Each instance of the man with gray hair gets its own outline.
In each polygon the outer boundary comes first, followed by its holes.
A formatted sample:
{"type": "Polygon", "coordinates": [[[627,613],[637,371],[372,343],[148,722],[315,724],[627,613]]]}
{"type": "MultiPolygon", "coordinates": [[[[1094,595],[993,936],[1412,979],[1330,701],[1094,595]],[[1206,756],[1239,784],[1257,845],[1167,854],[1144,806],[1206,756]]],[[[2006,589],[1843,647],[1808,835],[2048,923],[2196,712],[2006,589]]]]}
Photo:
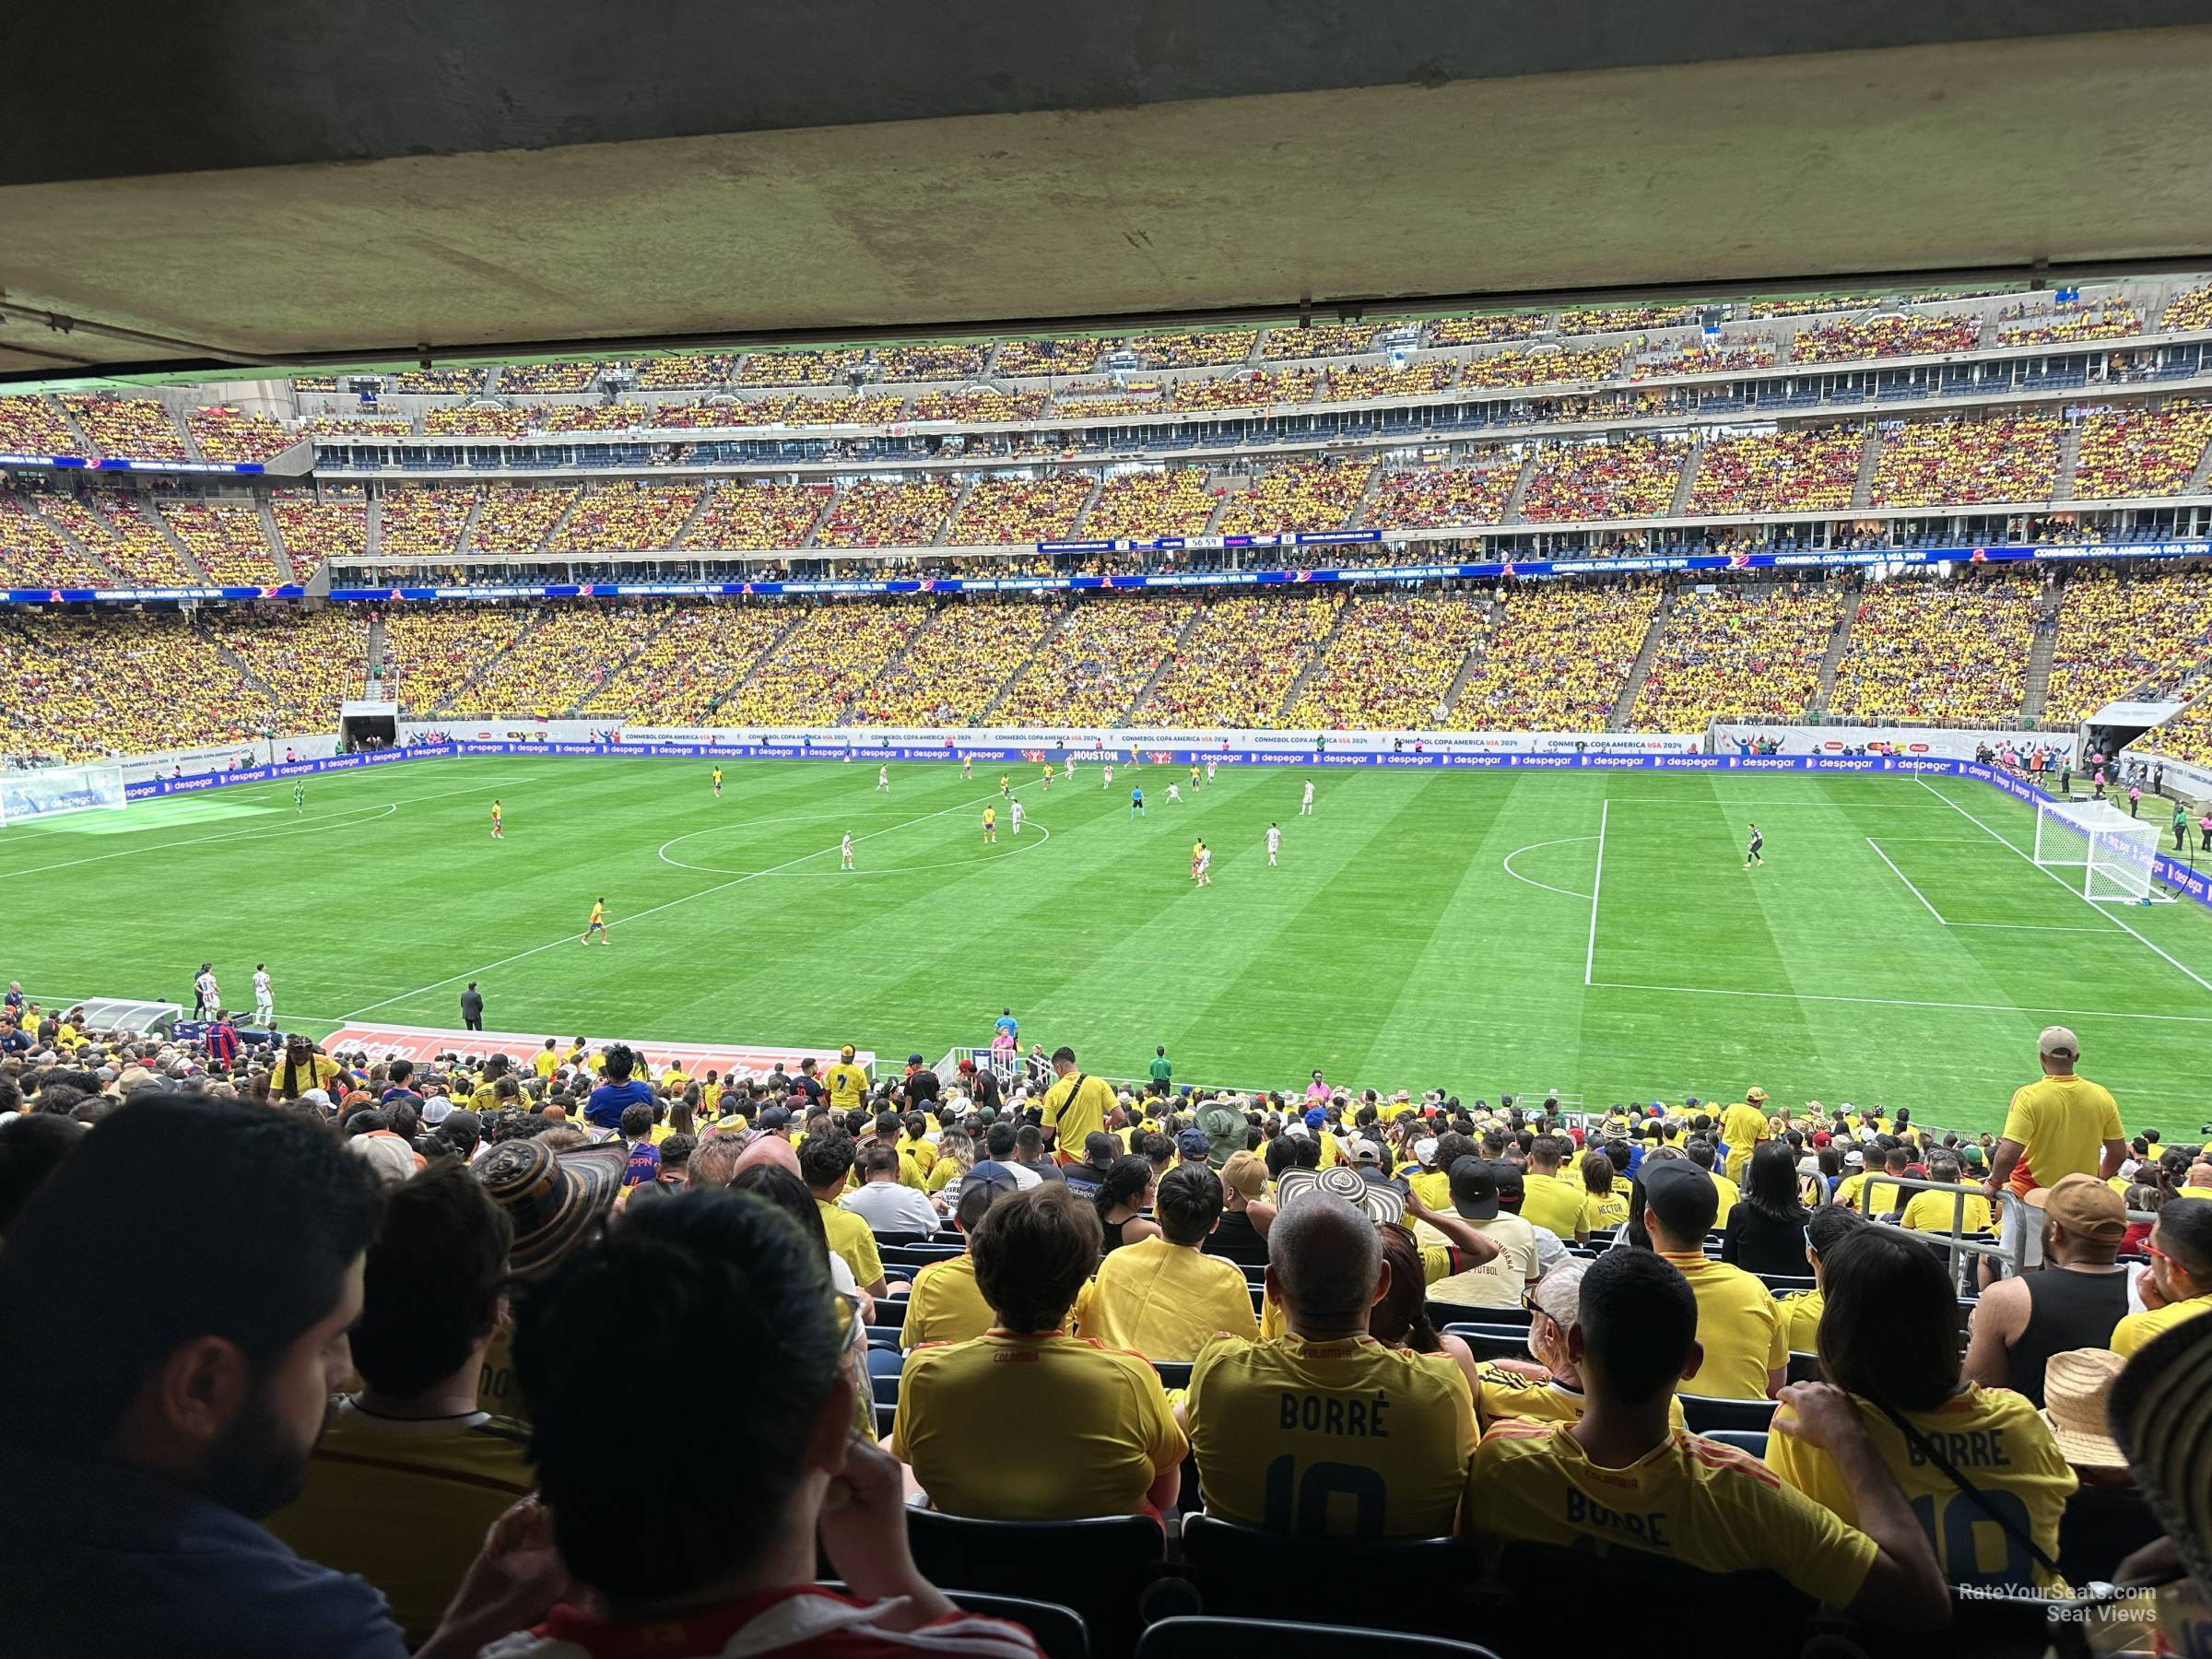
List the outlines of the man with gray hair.
{"type": "Polygon", "coordinates": [[[2005,1206],[2001,1224],[2006,1261],[2018,1259],[2029,1268],[2041,1265],[2041,1226],[2027,1225],[2025,1206],[2031,1192],[2053,1186],[2070,1172],[2111,1179],[2128,1151],[2114,1098],[2101,1087],[2075,1074],[2081,1050],[2076,1033],[2065,1027],[2045,1028],[2038,1041],[2042,1077],[2014,1092],[1984,1189],[1994,1206],[2007,1186],[2019,1203],[2005,1206]]]}
{"type": "Polygon", "coordinates": [[[1256,1342],[1218,1338],[1199,1353],[1179,1417],[1189,1435],[1208,1513],[1286,1535],[1436,1536],[1452,1532],[1477,1432],[1466,1376],[1451,1359],[1385,1347],[1368,1335],[1369,1312],[1391,1285],[1376,1225],[1358,1206],[1312,1185],[1288,1199],[1270,1229],[1265,1295],[1282,1312],[1288,1334],[1256,1342]]]}

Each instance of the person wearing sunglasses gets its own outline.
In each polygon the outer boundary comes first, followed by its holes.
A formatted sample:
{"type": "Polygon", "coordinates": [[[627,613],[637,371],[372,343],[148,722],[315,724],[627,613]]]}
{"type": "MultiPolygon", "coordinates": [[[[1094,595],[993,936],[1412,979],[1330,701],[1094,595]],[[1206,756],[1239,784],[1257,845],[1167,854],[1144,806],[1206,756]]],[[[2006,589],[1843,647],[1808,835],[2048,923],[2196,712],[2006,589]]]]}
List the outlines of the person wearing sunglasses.
{"type": "Polygon", "coordinates": [[[2162,1206],[2145,1247],[2151,1265],[2137,1277],[2136,1288],[2145,1305],[2145,1311],[2124,1317],[2113,1329],[2110,1345],[2113,1351],[2129,1356],[2170,1327],[2212,1309],[2212,1200],[2173,1197],[2162,1206]]]}

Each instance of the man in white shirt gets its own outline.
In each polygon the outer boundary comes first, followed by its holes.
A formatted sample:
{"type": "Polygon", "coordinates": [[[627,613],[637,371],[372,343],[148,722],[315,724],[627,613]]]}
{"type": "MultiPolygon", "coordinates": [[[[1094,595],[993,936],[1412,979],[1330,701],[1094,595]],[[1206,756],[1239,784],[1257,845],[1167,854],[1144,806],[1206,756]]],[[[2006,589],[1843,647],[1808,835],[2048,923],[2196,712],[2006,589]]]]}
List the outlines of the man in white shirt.
{"type": "Polygon", "coordinates": [[[875,1234],[927,1234],[936,1231],[941,1218],[929,1195],[901,1184],[900,1157],[895,1147],[880,1145],[869,1147],[860,1154],[859,1164],[863,1185],[841,1198],[839,1206],[862,1218],[875,1234]]]}
{"type": "Polygon", "coordinates": [[[194,981],[195,998],[195,1017],[204,1018],[211,1017],[220,1006],[219,990],[210,962],[204,962],[194,981]]]}
{"type": "MultiPolygon", "coordinates": [[[[1481,1265],[1430,1284],[1428,1294],[1434,1300],[1477,1307],[1518,1307],[1524,1288],[1541,1276],[1537,1241],[1532,1223],[1502,1207],[1498,1167],[1481,1158],[1463,1156],[1453,1162],[1449,1172],[1453,1208],[1499,1246],[1498,1253],[1481,1265]]],[[[1416,1238],[1424,1246],[1450,1242],[1441,1232],[1417,1222],[1416,1238]]]]}

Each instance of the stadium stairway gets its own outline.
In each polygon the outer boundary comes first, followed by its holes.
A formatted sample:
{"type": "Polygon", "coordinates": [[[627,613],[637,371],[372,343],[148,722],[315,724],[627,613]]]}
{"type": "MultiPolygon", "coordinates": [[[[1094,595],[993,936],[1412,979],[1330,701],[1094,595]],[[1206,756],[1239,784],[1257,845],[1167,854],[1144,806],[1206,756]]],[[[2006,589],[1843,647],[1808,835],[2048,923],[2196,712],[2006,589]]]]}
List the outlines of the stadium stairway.
{"type": "Polygon", "coordinates": [[[76,439],[77,455],[90,457],[99,453],[88,436],[65,402],[47,394],[45,400],[76,439]]]}
{"type": "Polygon", "coordinates": [[[626,667],[675,624],[678,606],[668,606],[662,612],[657,625],[637,641],[629,650],[611,660],[603,660],[594,665],[594,672],[573,703],[560,712],[564,718],[581,717],[594,696],[623,674],[626,667]]]}
{"type": "Polygon", "coordinates": [[[1606,730],[1617,732],[1624,730],[1646,680],[1671,617],[1675,594],[1671,589],[1662,594],[1638,653],[1632,664],[1609,715],[1606,730]]]}
{"type": "Polygon", "coordinates": [[[257,494],[255,498],[257,513],[263,535],[268,544],[280,582],[290,583],[300,580],[297,570],[285,545],[266,494],[257,494]]]}
{"type": "Polygon", "coordinates": [[[1500,511],[1499,522],[1501,525],[1520,523],[1524,500],[1535,469],[1537,452],[1535,445],[1530,444],[1522,461],[1512,487],[1500,511]]]}
{"type": "Polygon", "coordinates": [[[2200,458],[2182,493],[2188,496],[2200,496],[2212,487],[2212,444],[2208,444],[2204,453],[2200,458]]]}
{"type": "Polygon", "coordinates": [[[946,546],[954,525],[958,523],[966,503],[982,474],[971,473],[961,484],[951,505],[927,545],[932,546],[946,546]]]}
{"type": "Polygon", "coordinates": [[[586,499],[586,492],[579,489],[571,497],[560,513],[547,528],[544,535],[530,547],[523,550],[525,554],[536,554],[558,545],[560,535],[586,499]]]}
{"type": "Polygon", "coordinates": [[[1687,515],[1695,482],[1705,451],[1705,445],[1700,443],[1691,446],[1682,466],[1668,510],[1669,517],[1679,517],[1687,515]]]}
{"type": "Polygon", "coordinates": [[[2061,588],[2062,599],[2046,607],[2041,606],[2032,635],[2021,712],[2023,723],[2031,725],[2040,721],[2046,706],[2052,664],[2056,642],[2064,592],[2061,588]]]}
{"type": "Polygon", "coordinates": [[[1440,700],[1447,716],[1455,706],[1467,681],[1487,657],[1503,616],[1503,605],[1486,599],[1468,599],[1467,603],[1483,605],[1487,607],[1481,632],[1470,648],[1449,686],[1440,700]]]}
{"type": "Polygon", "coordinates": [[[2055,501],[2072,500],[2080,453],[2082,428],[2079,421],[2066,421],[2062,429],[2059,463],[2056,470],[2052,499],[2055,501]]]}
{"type": "Polygon", "coordinates": [[[1853,577],[1845,582],[1836,584],[1840,594],[1836,620],[1819,668],[1815,692],[1806,714],[1809,719],[1823,719],[1832,695],[1840,665],[1848,649],[1852,627],[1857,613],[1858,584],[1853,577]]]}
{"type": "Polygon", "coordinates": [[[382,665],[385,638],[385,622],[382,610],[372,610],[366,638],[363,662],[361,693],[365,696],[382,665]]]}
{"type": "MultiPolygon", "coordinates": [[[[403,712],[411,718],[422,718],[441,712],[454,706],[463,696],[479,683],[515,651],[532,639],[545,621],[547,612],[542,607],[534,609],[522,618],[513,637],[500,650],[481,661],[473,673],[454,686],[449,693],[431,707],[418,710],[401,705],[403,712]]],[[[403,680],[407,665],[404,661],[400,666],[403,680]]]]}
{"type": "MultiPolygon", "coordinates": [[[[1360,494],[1345,524],[1346,528],[1363,527],[1368,513],[1380,492],[1385,469],[1379,462],[1370,465],[1360,494]]],[[[1286,709],[1290,705],[1287,702],[1283,705],[1286,709]]]]}
{"type": "Polygon", "coordinates": [[[368,499],[364,506],[364,557],[374,558],[381,552],[381,514],[382,502],[381,495],[368,499]]]}
{"type": "Polygon", "coordinates": [[[481,490],[472,490],[470,506],[454,541],[454,552],[455,558],[469,550],[470,539],[477,525],[485,498],[481,490]]]}
{"type": "MultiPolygon", "coordinates": [[[[1100,496],[1105,479],[1104,472],[1093,475],[1088,494],[1071,522],[1068,535],[1071,539],[1083,536],[1086,533],[1084,529],[1089,513],[1100,496]]],[[[994,357],[998,348],[994,347],[994,357]]]]}
{"type": "Polygon", "coordinates": [[[1234,497],[1235,491],[1228,476],[1217,474],[1208,478],[1207,487],[1218,493],[1215,504],[1203,527],[1201,534],[1208,536],[1218,535],[1228,507],[1234,497]]]}
{"type": "Polygon", "coordinates": [[[151,523],[171,550],[195,582],[206,582],[211,580],[208,571],[179,538],[164,515],[149,505],[134,501],[128,504],[128,509],[151,523]]]}
{"type": "Polygon", "coordinates": [[[209,635],[209,640],[218,656],[229,665],[243,684],[264,697],[273,709],[280,700],[276,691],[254,669],[248,660],[226,644],[209,635]]]}
{"type": "Polygon", "coordinates": [[[975,718],[975,725],[987,725],[1021,677],[1026,667],[1049,653],[1065,631],[1076,612],[1076,603],[1072,601],[1062,606],[1051,624],[1040,637],[1030,655],[1011,665],[994,693],[975,718]]]}
{"type": "Polygon", "coordinates": [[[1311,648],[1305,663],[1272,713],[1277,725],[1288,724],[1289,714],[1313,675],[1327,660],[1330,651],[1351,612],[1352,606],[1362,602],[1356,593],[1337,606],[1328,629],[1311,648]]]}
{"type": "Polygon", "coordinates": [[[1850,502],[1852,509],[1867,509],[1871,504],[1871,493],[1880,445],[1878,429],[1870,426],[1866,433],[1865,447],[1850,502]]]}
{"type": "Polygon", "coordinates": [[[1185,649],[1205,613],[1204,605],[1194,605],[1170,647],[1161,656],[1154,669],[1131,700],[1116,712],[1114,721],[1120,722],[1132,720],[1135,710],[1143,708],[1185,649]]]}
{"type": "MultiPolygon", "coordinates": [[[[681,524],[665,544],[665,548],[672,549],[685,546],[688,537],[708,508],[713,497],[713,487],[711,481],[700,481],[695,500],[681,524]]],[[[473,505],[469,520],[473,524],[476,510],[473,505]]]]}
{"type": "Polygon", "coordinates": [[[38,512],[37,517],[55,536],[61,543],[85,562],[104,572],[110,581],[119,582],[123,580],[119,571],[91,546],[75,535],[69,527],[51,513],[38,512]]]}

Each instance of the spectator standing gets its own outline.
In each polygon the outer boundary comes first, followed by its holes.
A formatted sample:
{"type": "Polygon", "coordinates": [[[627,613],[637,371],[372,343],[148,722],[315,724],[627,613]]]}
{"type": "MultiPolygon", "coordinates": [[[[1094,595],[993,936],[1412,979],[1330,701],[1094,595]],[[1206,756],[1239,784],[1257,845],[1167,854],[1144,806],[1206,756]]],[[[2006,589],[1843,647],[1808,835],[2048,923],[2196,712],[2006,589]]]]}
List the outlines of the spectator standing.
{"type": "Polygon", "coordinates": [[[901,1161],[896,1148],[877,1144],[860,1154],[858,1168],[862,1184],[838,1200],[841,1209],[860,1218],[873,1234],[930,1235],[936,1230],[940,1218],[934,1203],[925,1194],[901,1183],[901,1161]]]}
{"type": "Polygon", "coordinates": [[[1049,1147],[1057,1160],[1065,1164],[1078,1158],[1089,1134],[1104,1130],[1106,1115],[1114,1106],[1112,1088],[1105,1080],[1079,1072],[1073,1049],[1064,1046],[1053,1051],[1050,1065],[1056,1080],[1046,1090],[1041,1100],[1041,1127],[1050,1138],[1049,1147]]]}
{"type": "Polygon", "coordinates": [[[1771,1132],[1766,1113],[1767,1092],[1755,1085],[1747,1090],[1745,1100],[1728,1106],[1722,1112],[1718,1129],[1726,1149],[1725,1176],[1741,1186],[1747,1168],[1757,1145],[1771,1138],[1771,1132]]]}
{"type": "MultiPolygon", "coordinates": [[[[1798,1275],[1805,1270],[1808,1213],[1800,1201],[1795,1157],[1785,1142],[1771,1141],[1761,1144],[1750,1158],[1741,1201],[1733,1208],[1721,1245],[1721,1260],[1752,1274],[1798,1275]]],[[[1717,1219],[1718,1186],[1714,1183],[1717,1219]]]]}
{"type": "Polygon", "coordinates": [[[335,1397],[298,1500],[270,1517],[269,1529],[304,1558],[359,1575],[381,1591],[411,1643],[426,1640],[449,1605],[476,1550],[502,1512],[535,1488],[524,1425],[483,1412],[477,1402],[483,1355],[506,1312],[502,1295],[512,1226],[465,1165],[449,1158],[394,1189],[365,1266],[362,1312],[349,1335],[360,1392],[335,1397]]]}
{"type": "Polygon", "coordinates": [[[1096,1212],[1058,1183],[1004,1195],[985,1210],[971,1239],[976,1283],[997,1319],[994,1328],[971,1341],[919,1347],[910,1353],[901,1381],[890,1449],[912,1472],[934,1507],[954,1513],[1006,1520],[1070,1519],[1170,1509],[1176,1500],[1187,1441],[1172,1418],[1157,1374],[1142,1357],[1065,1334],[1068,1312],[1099,1255],[1096,1212]],[[1022,1426],[1022,1455],[1006,1458],[978,1456],[1010,1423],[1022,1426]]]}
{"type": "MultiPolygon", "coordinates": [[[[1815,1598],[1885,1627],[1934,1630],[1951,1617],[1948,1591],[1924,1535],[1843,1392],[1818,1382],[1790,1385],[1791,1431],[1828,1451],[1852,1489],[1865,1530],[1847,1525],[1830,1512],[1779,1483],[1751,1455],[1669,1428],[1669,1395],[1699,1371],[1700,1305],[1682,1274],[1663,1257],[1637,1249],[1604,1253],[1583,1274],[1568,1347],[1585,1388],[1585,1408],[1572,1423],[1500,1422],[1486,1435],[1470,1465],[1461,1525],[1477,1536],[1598,1547],[1625,1543],[1712,1574],[1755,1570],[1772,1571],[1815,1598]]],[[[1665,1166],[1702,1175],[1683,1159],[1665,1166]]]]}
{"type": "Polygon", "coordinates": [[[744,1193],[707,1189],[636,1211],[523,1300],[515,1340],[542,1448],[538,1472],[560,1558],[584,1594],[556,1608],[527,1638],[501,1645],[500,1659],[536,1659],[651,1652],[678,1659],[736,1652],[848,1659],[924,1652],[959,1655],[1033,1653],[1027,1631],[962,1614],[912,1566],[896,1465],[851,1432],[857,1403],[846,1353],[853,1312],[831,1295],[823,1258],[771,1203],[744,1193]],[[608,1401],[678,1399],[710,1377],[747,1408],[641,1479],[636,1460],[606,1454],[608,1401]],[[815,1585],[817,1538],[846,1592],[815,1585]],[[631,1328],[655,1333],[652,1342],[607,1341],[607,1332],[631,1328]]]}
{"type": "Polygon", "coordinates": [[[1696,1338],[1703,1359],[1695,1374],[1679,1384],[1681,1392],[1740,1399],[1765,1399],[1785,1381],[1788,1347],[1779,1311],[1768,1288],[1750,1272],[1704,1256],[1701,1246],[1718,1206],[1712,1178],[1684,1158],[1649,1162],[1642,1175],[1645,1203],[1644,1221],[1653,1250],[1674,1265],[1690,1287],[1698,1310],[1696,1338]]]}
{"type": "MultiPolygon", "coordinates": [[[[2025,1592],[2054,1584],[2060,1518],[2078,1483],[2039,1410],[2022,1395],[1961,1379],[1957,1335],[1957,1298],[1941,1261],[1918,1241],[1881,1229],[1861,1226],[1830,1249],[1823,1265],[1824,1307],[1818,1347],[1824,1374],[1848,1395],[1869,1441],[1911,1506],[1950,1584],[2025,1592]]],[[[1828,1453],[1794,1436],[1794,1406],[1784,1398],[1768,1442],[1766,1463],[1787,1483],[1855,1526],[1860,1516],[1853,1488],[1828,1453]]]]}
{"type": "Polygon", "coordinates": [[[1368,1333],[1370,1311],[1390,1288],[1378,1230],[1358,1207],[1324,1191],[1310,1190],[1284,1207],[1272,1228],[1266,1294],[1283,1312],[1287,1335],[1268,1341],[1214,1340],[1199,1354],[1182,1407],[1208,1512],[1283,1534],[1430,1536],[1451,1532],[1477,1435],[1467,1381],[1451,1359],[1383,1346],[1368,1333]]]}
{"type": "Polygon", "coordinates": [[[317,1090],[324,1092],[323,1104],[327,1105],[343,1070],[335,1059],[317,1051],[312,1041],[302,1033],[293,1033],[287,1037],[283,1056],[273,1068],[270,1078],[271,1098],[280,1101],[296,1101],[317,1090]]]}
{"type": "Polygon", "coordinates": [[[1076,1325],[1080,1335],[1157,1360],[1191,1360],[1218,1332],[1255,1339],[1260,1335],[1245,1276],[1234,1264],[1203,1253],[1202,1247],[1224,1208],[1219,1180],[1201,1164],[1178,1167],[1159,1182],[1154,1214],[1160,1234],[1128,1244],[1106,1256],[1077,1304],[1076,1325]]]}
{"type": "Polygon", "coordinates": [[[1147,1072],[1154,1093],[1164,1096],[1171,1091],[1172,1065],[1165,1053],[1164,1045],[1158,1045],[1152,1060],[1148,1063],[1147,1072]]]}
{"type": "MultiPolygon", "coordinates": [[[[2015,1091],[1993,1159],[1984,1193],[1994,1204],[2007,1185],[2020,1200],[2039,1186],[2051,1186],[2066,1174],[2079,1172],[2105,1179],[2114,1175],[2127,1149],[2115,1101],[2107,1090],[2075,1073],[2080,1053],[2078,1038],[2067,1028],[2053,1026],[2041,1032],[2038,1049],[2043,1077],[2015,1091]]],[[[2021,1207],[2006,1206],[2001,1235],[2006,1257],[2032,1267],[2041,1262],[2041,1239],[2028,1235],[2021,1207]]]]}

